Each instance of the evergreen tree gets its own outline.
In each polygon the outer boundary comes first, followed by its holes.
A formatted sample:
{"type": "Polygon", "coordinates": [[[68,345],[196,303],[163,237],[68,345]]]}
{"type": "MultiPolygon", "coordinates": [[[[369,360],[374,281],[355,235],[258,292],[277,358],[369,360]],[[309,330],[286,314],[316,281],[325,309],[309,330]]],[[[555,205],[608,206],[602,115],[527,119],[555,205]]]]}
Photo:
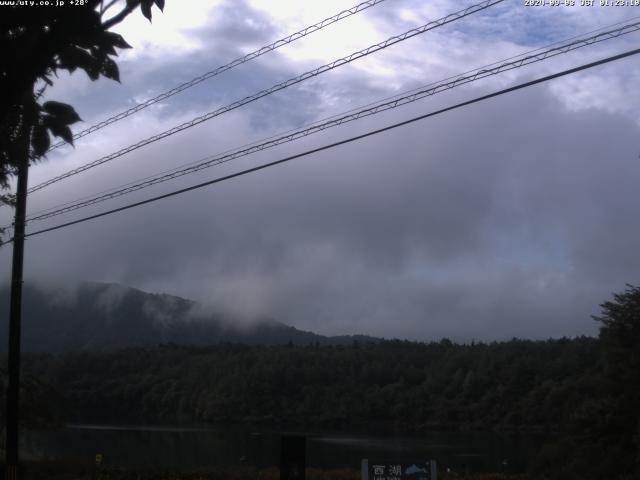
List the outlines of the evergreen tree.
{"type": "Polygon", "coordinates": [[[607,419],[600,433],[601,437],[607,439],[607,446],[611,456],[615,458],[616,469],[622,475],[628,475],[628,478],[639,478],[640,474],[640,297],[640,287],[629,285],[625,292],[614,295],[614,300],[601,304],[602,314],[593,318],[601,323],[600,334],[605,361],[604,370],[604,388],[609,393],[607,419]]]}

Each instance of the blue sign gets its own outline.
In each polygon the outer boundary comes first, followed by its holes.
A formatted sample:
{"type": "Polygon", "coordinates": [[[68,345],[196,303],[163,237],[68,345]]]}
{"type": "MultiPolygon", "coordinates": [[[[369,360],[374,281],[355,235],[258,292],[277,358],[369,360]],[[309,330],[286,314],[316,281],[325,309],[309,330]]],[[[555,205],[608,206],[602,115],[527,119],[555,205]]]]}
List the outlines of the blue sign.
{"type": "Polygon", "coordinates": [[[436,464],[435,460],[411,462],[381,461],[365,459],[362,460],[362,480],[437,480],[437,473],[436,464]]]}

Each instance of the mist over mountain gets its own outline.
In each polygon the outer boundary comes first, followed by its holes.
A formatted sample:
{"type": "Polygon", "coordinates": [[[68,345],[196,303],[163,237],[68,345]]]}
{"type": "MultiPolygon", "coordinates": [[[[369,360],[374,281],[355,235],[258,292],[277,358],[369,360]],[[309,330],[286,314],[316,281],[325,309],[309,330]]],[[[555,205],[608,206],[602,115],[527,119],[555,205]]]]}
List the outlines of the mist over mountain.
{"type": "MultiPolygon", "coordinates": [[[[197,303],[183,298],[164,294],[152,294],[118,284],[84,283],[72,289],[56,289],[43,287],[25,286],[23,296],[22,349],[26,352],[52,352],[106,350],[171,343],[189,345],[210,345],[224,342],[250,344],[274,345],[291,343],[301,345],[316,343],[323,345],[351,344],[354,340],[368,342],[378,340],[372,337],[358,335],[329,337],[298,329],[270,319],[257,320],[249,325],[228,315],[208,310],[197,303]]],[[[9,289],[5,286],[0,289],[0,308],[2,312],[2,322],[0,326],[0,351],[6,351],[8,329],[9,289]]]]}

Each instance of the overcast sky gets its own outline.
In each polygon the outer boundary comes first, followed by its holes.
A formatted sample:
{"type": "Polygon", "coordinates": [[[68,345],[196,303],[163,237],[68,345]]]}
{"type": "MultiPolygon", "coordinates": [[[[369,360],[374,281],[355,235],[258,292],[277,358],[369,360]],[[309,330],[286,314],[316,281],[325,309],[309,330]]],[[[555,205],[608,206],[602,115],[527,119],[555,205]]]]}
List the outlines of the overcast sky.
{"type": "MultiPolygon", "coordinates": [[[[640,171],[640,56],[627,59],[497,98],[227,182],[86,223],[27,239],[25,282],[65,284],[87,280],[120,283],[145,290],[183,296],[244,318],[267,317],[322,334],[359,333],[424,340],[448,337],[459,341],[571,336],[598,333],[591,315],[599,313],[599,304],[629,284],[640,284],[638,190],[640,171]]],[[[31,195],[28,210],[34,212],[163,171],[509,57],[640,15],[639,7],[525,7],[522,0],[509,0],[492,8],[411,39],[253,103],[31,195]]],[[[78,130],[352,5],[348,1],[168,0],[163,15],[155,7],[152,25],[138,11],[116,28],[134,48],[119,56],[122,83],[88,80],[84,74],[61,75],[46,97],[73,104],[83,119],[78,130]]],[[[223,105],[474,3],[449,0],[390,0],[201,84],[77,142],[76,149],[60,148],[29,172],[31,186],[223,105]]],[[[73,213],[29,225],[31,231],[200,182],[371,130],[531,79],[638,47],[640,34],[635,33],[442,93],[415,103],[73,213]]],[[[0,248],[5,282],[9,280],[10,248],[0,248]]],[[[11,221],[6,208],[0,215],[3,224],[11,221]]]]}

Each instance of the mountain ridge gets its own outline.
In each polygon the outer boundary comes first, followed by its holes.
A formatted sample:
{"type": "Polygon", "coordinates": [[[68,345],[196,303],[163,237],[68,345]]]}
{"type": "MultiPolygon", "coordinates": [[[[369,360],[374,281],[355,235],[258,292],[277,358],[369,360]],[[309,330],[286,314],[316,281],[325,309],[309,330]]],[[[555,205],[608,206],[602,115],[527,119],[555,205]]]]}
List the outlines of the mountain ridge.
{"type": "MultiPolygon", "coordinates": [[[[198,302],[165,293],[149,293],[135,288],[113,283],[85,282],[72,289],[49,288],[25,286],[23,293],[22,349],[26,352],[42,352],[53,353],[73,351],[96,351],[149,346],[170,343],[185,345],[212,345],[222,343],[238,343],[252,345],[278,345],[290,343],[300,345],[317,343],[321,345],[346,345],[355,342],[380,342],[378,338],[362,335],[326,336],[298,329],[272,319],[264,318],[251,325],[241,324],[231,316],[204,309],[198,302]]],[[[0,308],[4,313],[0,330],[0,351],[6,351],[8,328],[9,294],[8,287],[0,287],[0,308]]]]}

